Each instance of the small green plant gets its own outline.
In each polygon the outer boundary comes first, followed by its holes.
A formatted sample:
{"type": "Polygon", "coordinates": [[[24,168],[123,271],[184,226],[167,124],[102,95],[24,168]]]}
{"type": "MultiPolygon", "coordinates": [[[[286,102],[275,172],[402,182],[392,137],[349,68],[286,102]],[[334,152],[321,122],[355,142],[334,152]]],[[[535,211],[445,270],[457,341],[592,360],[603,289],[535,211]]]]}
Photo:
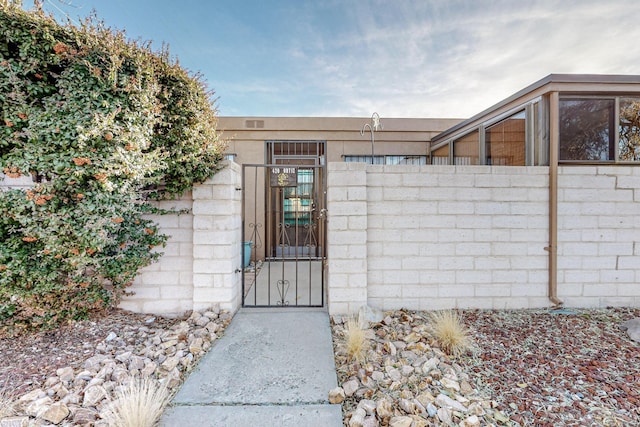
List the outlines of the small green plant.
{"type": "Polygon", "coordinates": [[[344,332],[344,347],[348,360],[355,361],[359,363],[363,362],[366,358],[366,354],[369,348],[369,342],[366,336],[366,328],[363,322],[356,318],[350,318],[347,322],[344,332]]]}
{"type": "Polygon", "coordinates": [[[440,345],[441,349],[450,355],[456,357],[472,349],[472,339],[470,335],[470,331],[463,325],[461,317],[453,310],[436,311],[431,314],[431,320],[433,333],[440,345]]]}
{"type": "Polygon", "coordinates": [[[116,393],[116,399],[112,402],[105,419],[110,425],[122,427],[152,427],[156,425],[162,415],[163,411],[169,400],[170,395],[168,389],[163,385],[159,384],[156,380],[146,378],[144,379],[134,379],[128,386],[116,393]]]}

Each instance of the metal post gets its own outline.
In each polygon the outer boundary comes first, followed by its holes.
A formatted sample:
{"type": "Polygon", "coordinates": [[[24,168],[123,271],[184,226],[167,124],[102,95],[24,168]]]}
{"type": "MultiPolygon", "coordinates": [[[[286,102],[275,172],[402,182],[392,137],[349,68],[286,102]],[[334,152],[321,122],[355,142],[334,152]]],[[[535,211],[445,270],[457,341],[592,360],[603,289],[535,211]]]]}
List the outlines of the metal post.
{"type": "Polygon", "coordinates": [[[365,123],[362,128],[360,132],[361,136],[363,136],[367,127],[371,134],[371,164],[374,164],[374,145],[375,137],[374,135],[375,131],[383,129],[383,125],[380,122],[380,117],[377,112],[374,112],[371,117],[371,123],[365,123]]]}

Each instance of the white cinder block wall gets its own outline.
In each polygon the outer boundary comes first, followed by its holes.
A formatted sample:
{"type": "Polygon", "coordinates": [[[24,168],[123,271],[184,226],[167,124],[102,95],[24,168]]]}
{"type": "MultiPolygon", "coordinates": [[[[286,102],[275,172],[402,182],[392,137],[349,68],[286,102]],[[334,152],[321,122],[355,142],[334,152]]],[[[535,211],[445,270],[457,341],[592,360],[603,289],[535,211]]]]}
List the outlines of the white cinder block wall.
{"type": "Polygon", "coordinates": [[[124,298],[119,306],[135,312],[178,315],[193,309],[205,309],[216,305],[233,312],[240,306],[240,266],[241,206],[240,180],[240,166],[232,162],[226,162],[225,167],[204,183],[195,186],[192,191],[180,200],[162,202],[160,207],[174,207],[178,209],[190,209],[188,214],[159,216],[154,218],[160,225],[162,231],[170,236],[167,246],[161,251],[165,254],[155,263],[143,269],[130,289],[133,295],[124,298]]]}
{"type": "MultiPolygon", "coordinates": [[[[329,309],[331,313],[354,313],[364,303],[382,309],[497,308],[529,308],[549,306],[548,293],[549,195],[548,167],[432,166],[371,166],[360,164],[333,164],[329,165],[328,211],[329,309]]],[[[640,193],[640,168],[622,167],[561,167],[559,183],[558,294],[567,306],[640,305],[638,281],[640,277],[640,209],[637,203],[640,193]]]]}
{"type": "Polygon", "coordinates": [[[170,214],[150,217],[159,224],[161,232],[170,236],[165,247],[157,249],[163,254],[157,262],[143,268],[128,291],[133,294],[124,297],[120,304],[120,308],[141,313],[154,313],[181,314],[193,308],[193,279],[192,275],[193,259],[193,216],[191,212],[193,202],[191,191],[178,200],[157,202],[159,208],[180,210],[185,209],[190,212],[178,215],[170,214]]]}
{"type": "Polygon", "coordinates": [[[628,166],[585,166],[581,167],[562,167],[559,174],[558,273],[558,295],[566,304],[582,307],[640,306],[640,168],[628,166]]]}

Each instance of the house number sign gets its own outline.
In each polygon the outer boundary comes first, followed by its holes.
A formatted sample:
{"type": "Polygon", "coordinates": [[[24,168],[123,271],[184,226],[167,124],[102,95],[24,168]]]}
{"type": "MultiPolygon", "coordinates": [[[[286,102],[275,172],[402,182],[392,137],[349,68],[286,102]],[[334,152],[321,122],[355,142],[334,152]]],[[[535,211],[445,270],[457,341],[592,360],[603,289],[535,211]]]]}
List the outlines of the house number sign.
{"type": "Polygon", "coordinates": [[[271,187],[293,187],[297,186],[297,168],[293,167],[271,167],[270,170],[270,183],[271,187]]]}

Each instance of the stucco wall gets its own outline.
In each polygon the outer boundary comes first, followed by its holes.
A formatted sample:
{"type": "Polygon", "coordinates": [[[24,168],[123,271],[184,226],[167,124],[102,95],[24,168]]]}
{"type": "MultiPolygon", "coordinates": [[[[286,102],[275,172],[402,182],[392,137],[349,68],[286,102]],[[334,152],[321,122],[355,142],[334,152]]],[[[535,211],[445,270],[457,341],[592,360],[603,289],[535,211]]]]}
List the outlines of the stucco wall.
{"type": "MultiPolygon", "coordinates": [[[[329,308],[332,313],[354,312],[364,303],[382,309],[497,308],[529,308],[550,306],[547,296],[549,217],[548,167],[439,166],[376,166],[333,163],[329,165],[328,211],[329,289],[329,308]]],[[[640,168],[622,167],[561,167],[559,182],[558,294],[567,306],[598,307],[610,305],[640,305],[640,291],[637,283],[640,278],[640,227],[638,201],[640,194],[640,168]]]]}

